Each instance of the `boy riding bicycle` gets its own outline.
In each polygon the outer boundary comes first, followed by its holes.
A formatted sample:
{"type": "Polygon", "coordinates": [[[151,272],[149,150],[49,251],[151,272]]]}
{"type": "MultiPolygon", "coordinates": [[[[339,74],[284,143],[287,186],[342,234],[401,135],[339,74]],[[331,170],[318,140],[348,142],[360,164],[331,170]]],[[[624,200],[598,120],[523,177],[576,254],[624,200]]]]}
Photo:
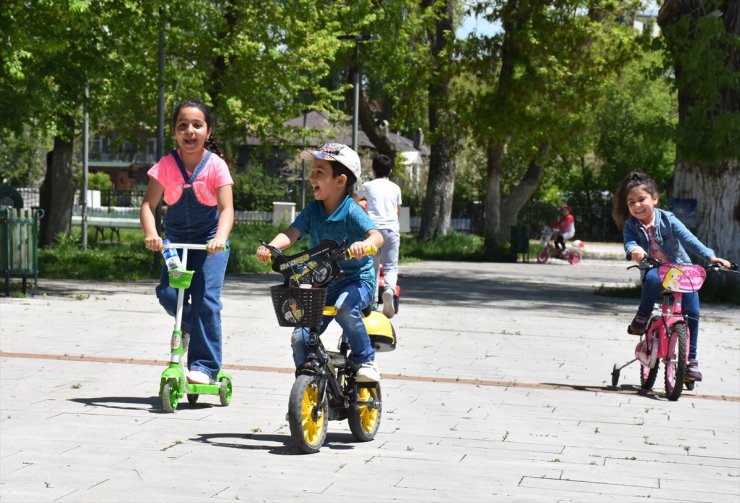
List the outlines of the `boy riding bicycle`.
{"type": "MultiPolygon", "coordinates": [[[[306,206],[287,229],[275,236],[269,244],[282,250],[287,248],[299,239],[308,236],[310,248],[316,246],[323,240],[352,243],[349,248],[353,256],[360,259],[344,261],[340,264],[345,278],[331,283],[328,288],[326,305],[334,304],[341,294],[346,293],[346,298],[337,312],[336,320],[347,335],[351,349],[350,360],[358,369],[357,380],[363,382],[380,382],[380,375],[374,362],[375,352],[362,319],[361,311],[371,304],[376,286],[372,260],[365,253],[365,246],[370,245],[383,246],[383,238],[370,218],[350,197],[354,185],[359,179],[361,172],[360,159],[356,152],[346,145],[331,142],[322,146],[318,151],[306,150],[301,153],[301,158],[314,161],[310,177],[316,200],[306,206]]],[[[297,368],[306,362],[306,345],[310,330],[304,328],[293,331],[292,344],[294,361],[297,368]]],[[[260,262],[267,263],[270,259],[270,251],[261,245],[255,254],[260,262]]],[[[319,332],[324,333],[331,318],[325,317],[319,332]]]]}

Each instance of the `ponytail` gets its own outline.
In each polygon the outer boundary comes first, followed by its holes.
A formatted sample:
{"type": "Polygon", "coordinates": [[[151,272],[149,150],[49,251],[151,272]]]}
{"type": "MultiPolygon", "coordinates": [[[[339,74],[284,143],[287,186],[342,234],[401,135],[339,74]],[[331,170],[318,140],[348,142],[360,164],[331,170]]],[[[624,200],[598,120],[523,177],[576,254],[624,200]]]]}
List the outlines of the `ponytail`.
{"type": "Polygon", "coordinates": [[[205,148],[222,158],[226,163],[231,168],[231,163],[229,160],[219,149],[214,138],[213,133],[205,140],[205,148]]]}

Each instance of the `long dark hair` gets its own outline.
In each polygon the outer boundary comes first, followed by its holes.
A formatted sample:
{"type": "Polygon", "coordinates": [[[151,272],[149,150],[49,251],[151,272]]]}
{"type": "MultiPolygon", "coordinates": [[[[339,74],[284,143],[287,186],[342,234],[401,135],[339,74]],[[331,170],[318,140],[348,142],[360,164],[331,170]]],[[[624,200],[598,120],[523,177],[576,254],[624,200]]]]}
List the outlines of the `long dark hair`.
{"type": "Polygon", "coordinates": [[[634,171],[625,177],[618,187],[612,198],[613,208],[612,213],[612,217],[618,228],[622,228],[630,215],[626,197],[633,188],[640,187],[653,196],[659,196],[656,183],[648,174],[634,171]]]}
{"type": "Polygon", "coordinates": [[[208,128],[211,132],[204,144],[205,148],[221,157],[229,166],[230,163],[224,154],[222,154],[218,147],[214,138],[213,125],[213,114],[210,108],[203,102],[199,100],[183,100],[177,104],[173,112],[172,121],[173,129],[175,128],[181,109],[190,107],[199,109],[203,114],[208,128]]]}

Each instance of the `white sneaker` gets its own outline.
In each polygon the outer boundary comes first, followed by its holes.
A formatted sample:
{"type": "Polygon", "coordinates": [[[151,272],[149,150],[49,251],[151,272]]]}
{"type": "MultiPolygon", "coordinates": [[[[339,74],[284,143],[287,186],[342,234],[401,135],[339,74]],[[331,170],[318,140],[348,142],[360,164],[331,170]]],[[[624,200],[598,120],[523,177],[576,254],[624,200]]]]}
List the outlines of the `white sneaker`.
{"type": "Polygon", "coordinates": [[[207,375],[201,371],[195,370],[190,370],[187,374],[186,378],[189,383],[194,384],[214,384],[215,380],[212,379],[207,375]]]}
{"type": "Polygon", "coordinates": [[[374,362],[366,362],[361,365],[357,373],[356,380],[358,382],[380,382],[381,378],[380,374],[374,362]]]}
{"type": "Polygon", "coordinates": [[[395,315],[394,302],[394,297],[393,293],[391,289],[385,289],[382,295],[383,305],[382,309],[383,313],[387,318],[391,318],[395,315]]]}

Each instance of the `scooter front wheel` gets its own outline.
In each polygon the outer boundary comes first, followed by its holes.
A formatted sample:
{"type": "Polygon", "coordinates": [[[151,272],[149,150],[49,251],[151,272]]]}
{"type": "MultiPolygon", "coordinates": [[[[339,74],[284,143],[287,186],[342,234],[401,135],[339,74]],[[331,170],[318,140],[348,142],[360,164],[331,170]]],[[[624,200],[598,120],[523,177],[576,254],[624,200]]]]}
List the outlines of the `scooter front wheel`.
{"type": "Polygon", "coordinates": [[[177,408],[179,400],[179,385],[177,380],[173,378],[168,378],[162,388],[162,392],[161,396],[164,410],[169,413],[174,413],[177,408]]]}
{"type": "Polygon", "coordinates": [[[358,385],[357,390],[357,402],[351,406],[348,412],[348,421],[352,434],[358,441],[365,442],[373,440],[378,430],[382,414],[382,403],[380,383],[370,386],[358,385]]]}
{"type": "Polygon", "coordinates": [[[230,404],[232,397],[232,384],[231,379],[225,378],[221,378],[220,383],[219,394],[220,398],[220,402],[222,406],[227,406],[230,404]]]}
{"type": "Polygon", "coordinates": [[[300,451],[307,454],[315,453],[319,451],[326,437],[328,424],[327,407],[327,399],[319,396],[320,378],[316,376],[303,374],[297,376],[292,388],[289,400],[288,418],[292,439],[300,451]],[[322,405],[318,406],[321,400],[322,405]]]}

